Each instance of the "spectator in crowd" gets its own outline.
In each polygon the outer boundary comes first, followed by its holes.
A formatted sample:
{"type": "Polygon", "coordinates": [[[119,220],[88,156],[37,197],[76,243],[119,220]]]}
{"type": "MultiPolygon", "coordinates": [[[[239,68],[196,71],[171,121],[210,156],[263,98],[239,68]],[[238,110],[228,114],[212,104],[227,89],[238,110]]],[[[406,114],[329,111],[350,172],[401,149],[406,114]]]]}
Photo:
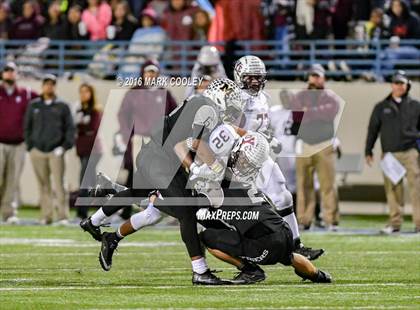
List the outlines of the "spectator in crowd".
{"type": "Polygon", "coordinates": [[[0,39],[4,39],[4,40],[8,39],[11,28],[12,23],[11,19],[9,15],[10,11],[8,5],[5,3],[1,3],[0,6],[0,39]]]}
{"type": "MultiPolygon", "coordinates": [[[[382,101],[376,104],[371,115],[369,123],[365,149],[366,161],[370,167],[374,161],[373,150],[378,134],[380,136],[382,151],[382,157],[387,153],[391,153],[394,158],[406,169],[406,175],[409,187],[412,206],[414,228],[416,233],[420,233],[420,180],[419,153],[417,149],[416,139],[420,139],[420,133],[419,129],[420,121],[420,102],[414,99],[409,96],[410,82],[404,71],[397,71],[392,78],[391,93],[382,101]]],[[[381,232],[385,234],[390,234],[399,232],[403,221],[402,212],[404,205],[403,178],[395,185],[384,172],[384,182],[387,201],[390,211],[389,223],[381,232]]]]}
{"type": "MultiPolygon", "coordinates": [[[[202,47],[195,63],[193,67],[191,75],[191,79],[206,76],[210,76],[211,80],[219,78],[225,78],[226,74],[221,60],[220,55],[216,47],[207,45],[202,47]]],[[[191,85],[187,87],[186,94],[186,98],[193,94],[195,86],[191,85]]]]}
{"type": "Polygon", "coordinates": [[[107,28],[108,35],[108,39],[115,40],[121,40],[126,41],[130,40],[133,34],[137,27],[137,21],[131,13],[130,8],[126,0],[121,2],[117,3],[113,11],[113,17],[111,25],[107,28]]]}
{"type": "MultiPolygon", "coordinates": [[[[129,90],[124,97],[118,114],[118,118],[120,129],[116,139],[116,148],[120,153],[124,153],[124,166],[129,172],[126,187],[132,187],[134,166],[133,159],[133,150],[132,141],[133,135],[142,137],[142,143],[149,142],[143,137],[149,137],[153,126],[161,119],[163,115],[167,115],[177,107],[177,103],[169,90],[145,84],[146,79],[153,79],[159,77],[160,73],[160,64],[156,61],[146,60],[141,68],[141,75],[143,82],[142,86],[137,86],[129,90]]],[[[127,220],[131,215],[131,207],[123,211],[122,217],[127,220]]]]}
{"type": "MultiPolygon", "coordinates": [[[[77,104],[76,118],[75,123],[77,129],[76,148],[77,154],[79,157],[81,165],[80,180],[80,186],[81,192],[85,191],[90,188],[94,187],[96,182],[96,167],[102,155],[102,147],[100,139],[97,136],[102,116],[101,108],[97,101],[94,87],[87,83],[82,83],[79,88],[79,96],[80,100],[77,104]]],[[[79,206],[77,209],[77,217],[84,220],[88,215],[88,206],[79,206]]]]}
{"type": "Polygon", "coordinates": [[[24,117],[27,107],[29,101],[37,97],[37,93],[26,87],[20,87],[16,85],[17,73],[16,65],[12,62],[8,62],[4,67],[1,74],[2,78],[2,83],[0,86],[0,109],[1,113],[0,132],[0,206],[2,215],[2,219],[8,223],[18,223],[17,212],[18,187],[25,156],[25,152],[23,128],[24,117]]]}
{"type": "Polygon", "coordinates": [[[330,31],[331,15],[331,5],[329,0],[310,0],[306,1],[297,1],[296,12],[296,34],[298,39],[326,39],[330,31]]]}
{"type": "Polygon", "coordinates": [[[71,113],[68,104],[56,97],[56,76],[49,74],[44,77],[42,83],[42,92],[40,98],[32,100],[25,114],[24,130],[25,139],[39,187],[40,194],[41,216],[41,224],[49,224],[53,222],[55,209],[53,202],[53,196],[57,198],[58,223],[64,225],[68,223],[69,213],[69,208],[64,187],[64,174],[65,168],[64,153],[74,145],[75,129],[71,113]],[[50,181],[51,175],[53,180],[55,193],[52,192],[50,181]]]}
{"type": "Polygon", "coordinates": [[[158,20],[162,20],[165,10],[167,10],[169,0],[151,0],[147,5],[146,9],[147,8],[149,8],[153,10],[156,14],[158,20]]]}
{"type": "Polygon", "coordinates": [[[388,28],[389,36],[397,36],[403,39],[413,39],[420,38],[420,21],[418,15],[410,11],[410,4],[408,0],[392,0],[390,9],[387,13],[390,19],[388,28]]]}
{"type": "Polygon", "coordinates": [[[88,39],[88,35],[86,26],[81,18],[82,14],[82,8],[78,5],[73,5],[68,11],[67,15],[67,19],[64,24],[64,38],[67,40],[83,40],[88,39]]]}
{"type": "Polygon", "coordinates": [[[390,42],[389,46],[382,53],[377,56],[381,58],[381,62],[383,69],[390,70],[394,70],[398,68],[398,60],[418,60],[420,57],[420,51],[413,46],[400,46],[400,38],[397,36],[392,36],[389,41],[390,42]]]}
{"type": "Polygon", "coordinates": [[[193,40],[207,41],[207,39],[209,28],[211,23],[211,19],[210,16],[205,10],[199,9],[194,13],[193,18],[193,40]]]}
{"type": "Polygon", "coordinates": [[[197,10],[197,8],[190,5],[187,0],[170,0],[167,8],[164,13],[161,21],[161,25],[165,30],[171,40],[192,40],[194,35],[193,28],[193,16],[197,10]]]}
{"type": "Polygon", "coordinates": [[[364,39],[367,40],[379,40],[383,35],[383,10],[380,8],[376,8],[371,11],[369,22],[368,20],[364,26],[364,39]]]}
{"type": "Polygon", "coordinates": [[[297,188],[297,210],[298,220],[303,229],[309,229],[313,220],[316,201],[314,187],[314,171],[318,175],[320,186],[324,222],[329,230],[336,231],[339,222],[338,203],[338,196],[335,184],[335,156],[333,142],[335,132],[334,122],[339,110],[339,98],[333,91],[325,89],[325,69],[319,64],[314,64],[309,71],[308,88],[297,93],[292,100],[292,108],[294,112],[293,121],[300,125],[297,135],[297,152],[296,166],[297,188]]]}
{"type": "MultiPolygon", "coordinates": [[[[352,8],[353,4],[353,0],[337,0],[333,8],[332,13],[332,28],[334,36],[334,39],[341,40],[346,39],[349,33],[349,23],[352,18],[352,14],[353,12],[352,8]]],[[[336,48],[344,49],[346,47],[342,45],[338,45],[336,48]]]]}
{"type": "Polygon", "coordinates": [[[90,40],[94,41],[99,40],[104,40],[107,38],[106,31],[112,20],[112,11],[110,5],[106,1],[98,0],[88,0],[88,8],[83,11],[82,16],[82,20],[86,26],[90,37],[90,40]]]}
{"type": "Polygon", "coordinates": [[[22,16],[16,18],[13,23],[12,28],[10,34],[10,39],[28,39],[37,39],[41,34],[42,27],[45,21],[44,17],[41,16],[37,11],[39,8],[34,0],[27,0],[23,3],[22,12],[22,16]]]}
{"type": "Polygon", "coordinates": [[[353,0],[353,18],[356,22],[359,21],[365,21],[369,19],[370,13],[373,9],[374,5],[371,0],[353,0]]]}
{"type": "Polygon", "coordinates": [[[210,28],[208,37],[210,42],[244,40],[264,40],[264,19],[261,10],[261,0],[250,0],[246,1],[238,0],[215,0],[215,16],[212,21],[210,28]]]}
{"type": "Polygon", "coordinates": [[[277,57],[281,61],[283,66],[287,65],[291,59],[288,54],[290,50],[289,41],[290,36],[289,31],[289,26],[292,21],[292,13],[296,3],[292,0],[262,0],[262,11],[264,16],[265,36],[268,40],[276,40],[278,43],[275,47],[279,54],[284,53],[284,54],[277,57]]]}
{"type": "Polygon", "coordinates": [[[48,18],[46,23],[44,24],[42,36],[50,38],[52,40],[60,40],[64,39],[64,23],[61,15],[60,6],[58,1],[54,1],[49,5],[48,12],[48,18]]]}
{"type": "Polygon", "coordinates": [[[288,33],[288,26],[291,19],[295,4],[294,0],[262,0],[261,3],[262,8],[262,12],[264,19],[265,37],[270,40],[284,41],[288,33]]]}
{"type": "Polygon", "coordinates": [[[136,19],[139,19],[141,14],[141,13],[149,1],[150,0],[128,0],[131,12],[133,12],[136,19]]]}
{"type": "Polygon", "coordinates": [[[141,28],[147,28],[154,27],[158,25],[158,21],[156,13],[152,8],[147,8],[141,13],[140,18],[140,24],[141,28]]]}
{"type": "MultiPolygon", "coordinates": [[[[63,36],[65,40],[75,40],[79,41],[84,40],[88,40],[89,37],[86,26],[81,19],[82,12],[82,8],[78,5],[72,5],[69,9],[67,14],[67,18],[64,22],[63,29],[63,36]]],[[[91,55],[87,54],[86,56],[80,55],[66,55],[66,60],[78,60],[89,59],[91,55]]],[[[83,50],[84,46],[80,45],[72,45],[66,47],[72,50],[83,50]]],[[[70,69],[83,69],[86,67],[83,65],[72,65],[70,69]]]]}

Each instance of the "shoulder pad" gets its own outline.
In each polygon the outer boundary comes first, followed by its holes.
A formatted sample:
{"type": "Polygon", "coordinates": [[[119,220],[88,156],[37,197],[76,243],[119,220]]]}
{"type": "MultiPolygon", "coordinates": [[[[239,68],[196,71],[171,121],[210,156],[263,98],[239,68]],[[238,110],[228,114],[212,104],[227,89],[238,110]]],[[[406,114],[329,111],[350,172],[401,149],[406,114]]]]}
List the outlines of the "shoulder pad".
{"type": "Polygon", "coordinates": [[[215,109],[212,107],[208,105],[202,105],[197,111],[195,115],[193,125],[197,125],[202,126],[209,129],[209,130],[213,130],[215,128],[219,121],[218,115],[215,109]]]}

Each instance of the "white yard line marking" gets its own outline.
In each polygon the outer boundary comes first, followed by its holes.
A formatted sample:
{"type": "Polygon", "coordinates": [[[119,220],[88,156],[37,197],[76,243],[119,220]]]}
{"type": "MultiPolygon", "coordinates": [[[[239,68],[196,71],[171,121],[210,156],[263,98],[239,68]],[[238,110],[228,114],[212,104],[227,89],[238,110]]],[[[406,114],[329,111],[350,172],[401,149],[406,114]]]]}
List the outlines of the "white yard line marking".
{"type": "MultiPolygon", "coordinates": [[[[256,287],[255,285],[238,287],[234,288],[228,285],[224,286],[209,286],[195,287],[199,289],[218,289],[222,288],[226,290],[246,291],[250,288],[258,290],[278,290],[275,288],[291,288],[289,287],[298,288],[315,288],[311,285],[297,284],[271,284],[267,287],[256,287]]],[[[57,287],[0,287],[0,291],[44,291],[67,290],[103,290],[103,286],[59,286],[57,287]]],[[[420,284],[394,283],[348,283],[346,284],[334,284],[335,287],[399,287],[397,286],[406,287],[420,287],[420,284]]],[[[147,289],[168,289],[191,288],[194,286],[190,285],[159,286],[145,286],[141,285],[135,286],[114,285],[111,289],[140,289],[138,288],[147,289]]],[[[321,294],[318,292],[313,292],[313,294],[321,294]]],[[[359,293],[363,295],[364,291],[359,293]]],[[[304,292],[308,294],[312,292],[304,292]]],[[[352,294],[358,294],[357,292],[352,294]]]]}
{"type": "MultiPolygon", "coordinates": [[[[59,239],[19,238],[0,238],[0,245],[26,245],[41,246],[64,247],[98,247],[99,243],[97,242],[88,242],[71,239],[59,239]]],[[[119,245],[122,247],[162,247],[177,246],[182,244],[179,242],[124,242],[119,245]]]]}
{"type": "MultiPolygon", "coordinates": [[[[70,252],[54,253],[0,253],[0,258],[5,257],[5,258],[12,257],[30,257],[39,256],[52,257],[81,256],[97,256],[98,253],[95,250],[95,252],[74,253],[74,252],[68,253],[70,252]]],[[[153,254],[150,252],[118,252],[117,255],[119,256],[134,255],[138,255],[149,256],[153,254]]],[[[185,255],[185,252],[177,251],[171,251],[171,256],[180,255],[185,255]]],[[[97,246],[99,252],[99,245],[100,247],[99,243],[97,246]]]]}

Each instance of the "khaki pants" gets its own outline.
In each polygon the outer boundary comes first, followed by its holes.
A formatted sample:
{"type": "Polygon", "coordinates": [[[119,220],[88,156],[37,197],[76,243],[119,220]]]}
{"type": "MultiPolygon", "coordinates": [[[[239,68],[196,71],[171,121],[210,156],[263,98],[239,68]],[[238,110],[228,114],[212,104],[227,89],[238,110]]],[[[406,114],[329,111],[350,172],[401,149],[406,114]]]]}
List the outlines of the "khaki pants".
{"type": "Polygon", "coordinates": [[[321,201],[324,224],[331,225],[335,225],[339,223],[338,202],[338,195],[335,183],[335,153],[331,145],[312,155],[307,156],[304,154],[311,154],[315,150],[321,149],[322,145],[311,146],[304,143],[302,157],[297,157],[296,162],[297,190],[297,210],[298,222],[303,225],[309,226],[313,220],[316,202],[314,183],[314,172],[317,173],[320,185],[321,201]]]}
{"type": "MultiPolygon", "coordinates": [[[[413,222],[416,228],[420,228],[420,171],[418,159],[420,155],[416,149],[411,149],[404,152],[395,152],[391,154],[404,166],[407,172],[406,176],[408,183],[410,194],[410,198],[413,210],[413,222]]],[[[390,211],[389,225],[395,228],[399,229],[403,221],[402,214],[404,203],[404,192],[403,179],[396,186],[384,175],[384,183],[387,201],[390,211]]]]}
{"type": "Polygon", "coordinates": [[[23,143],[16,145],[4,144],[0,143],[0,206],[3,220],[7,220],[9,217],[17,215],[17,203],[19,182],[25,157],[25,146],[23,143]]]}
{"type": "Polygon", "coordinates": [[[34,148],[30,151],[30,155],[36,177],[38,182],[40,195],[41,219],[50,224],[54,218],[54,212],[53,195],[50,178],[52,176],[54,187],[54,193],[57,200],[57,220],[69,219],[69,207],[66,198],[66,194],[64,188],[64,172],[65,168],[64,159],[64,155],[58,156],[54,155],[53,152],[45,153],[34,148]]]}

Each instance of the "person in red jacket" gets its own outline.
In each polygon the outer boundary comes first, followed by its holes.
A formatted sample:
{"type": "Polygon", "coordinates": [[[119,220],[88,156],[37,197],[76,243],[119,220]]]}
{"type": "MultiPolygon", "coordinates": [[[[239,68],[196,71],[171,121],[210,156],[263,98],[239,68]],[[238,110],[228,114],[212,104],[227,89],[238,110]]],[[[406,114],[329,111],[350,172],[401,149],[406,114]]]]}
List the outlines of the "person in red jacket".
{"type": "MultiPolygon", "coordinates": [[[[166,32],[170,40],[193,40],[194,38],[193,15],[200,9],[196,6],[190,5],[190,1],[186,0],[170,0],[167,8],[164,12],[161,21],[161,26],[166,32]]],[[[172,60],[181,60],[181,46],[172,46],[172,51],[175,55],[172,56],[172,60]]],[[[185,50],[190,50],[192,47],[186,47],[185,50]]],[[[181,69],[174,65],[173,69],[181,69]]]]}
{"type": "Polygon", "coordinates": [[[194,35],[193,26],[193,17],[194,13],[198,10],[198,7],[190,5],[187,0],[170,0],[168,7],[164,12],[161,21],[161,25],[165,30],[171,40],[192,40],[194,35]]]}
{"type": "Polygon", "coordinates": [[[17,212],[17,207],[18,185],[24,162],[25,152],[24,138],[23,129],[24,117],[27,107],[29,101],[38,96],[38,94],[29,88],[18,87],[16,83],[17,75],[17,70],[16,65],[12,62],[8,62],[4,67],[1,74],[3,83],[0,86],[0,113],[1,117],[0,126],[0,206],[3,220],[10,223],[18,223],[17,212]]]}
{"type": "MultiPolygon", "coordinates": [[[[80,183],[81,190],[87,189],[95,185],[96,179],[96,167],[102,155],[102,147],[100,139],[96,137],[98,132],[102,116],[101,108],[96,99],[95,90],[93,86],[87,83],[82,83],[79,88],[80,105],[76,113],[77,138],[76,139],[76,150],[81,162],[80,183]]],[[[77,209],[77,216],[82,219],[87,218],[88,206],[81,205],[77,209]]]]}
{"type": "Polygon", "coordinates": [[[45,18],[37,12],[39,8],[36,2],[32,0],[28,0],[23,3],[22,9],[22,16],[17,17],[13,23],[9,36],[10,39],[15,39],[26,40],[37,39],[40,37],[43,24],[45,23],[45,18]]]}

